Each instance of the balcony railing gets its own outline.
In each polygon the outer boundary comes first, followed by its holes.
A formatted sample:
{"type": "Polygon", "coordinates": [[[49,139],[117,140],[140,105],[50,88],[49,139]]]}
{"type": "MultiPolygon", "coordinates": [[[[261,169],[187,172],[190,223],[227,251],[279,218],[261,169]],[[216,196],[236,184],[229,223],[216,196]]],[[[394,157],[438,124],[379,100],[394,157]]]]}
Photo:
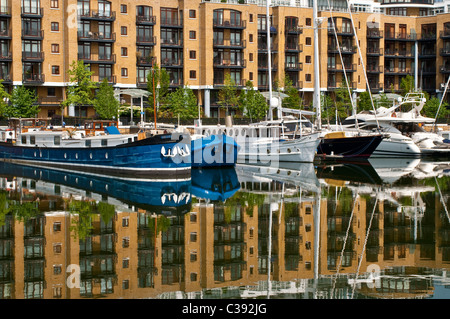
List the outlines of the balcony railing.
{"type": "Polygon", "coordinates": [[[245,68],[246,66],[246,61],[245,59],[241,59],[233,60],[233,61],[229,59],[214,59],[213,63],[215,68],[216,67],[233,68],[245,68]]]}
{"type": "Polygon", "coordinates": [[[22,7],[21,13],[22,17],[31,17],[42,18],[44,14],[44,9],[42,8],[38,8],[22,7]]]}
{"type": "MultiPolygon", "coordinates": [[[[267,62],[259,62],[258,65],[258,69],[264,71],[268,71],[269,68],[267,62]]],[[[278,68],[278,67],[277,63],[273,63],[272,61],[271,67],[272,71],[276,71],[278,68]]]]}
{"type": "Polygon", "coordinates": [[[369,38],[383,38],[383,30],[376,29],[372,28],[368,28],[366,33],[366,37],[369,38]]]}
{"type": "MultiPolygon", "coordinates": [[[[224,79],[222,78],[216,79],[218,78],[214,78],[213,82],[214,84],[214,86],[224,86],[226,84],[224,79]]],[[[247,80],[245,79],[239,79],[241,80],[234,81],[236,86],[239,87],[245,87],[246,85],[247,80]]]]}
{"type": "Polygon", "coordinates": [[[78,59],[80,60],[84,60],[84,62],[89,63],[95,63],[112,64],[116,63],[116,55],[114,54],[91,54],[79,53],[78,55],[78,59]]]}
{"type": "MultiPolygon", "coordinates": [[[[346,87],[346,83],[344,82],[345,83],[334,81],[330,81],[328,82],[327,83],[327,88],[330,89],[335,89],[342,88],[346,87]]],[[[354,90],[355,88],[356,90],[357,86],[356,82],[350,82],[349,84],[349,88],[354,90]]]]}
{"type": "Polygon", "coordinates": [[[6,16],[10,17],[11,15],[11,7],[8,5],[0,5],[0,16],[6,16]]]}
{"type": "Polygon", "coordinates": [[[78,15],[81,19],[85,19],[103,21],[114,21],[116,18],[116,12],[114,11],[108,11],[102,10],[98,11],[94,10],[78,10],[78,15]]]}
{"type": "Polygon", "coordinates": [[[383,66],[372,65],[368,65],[366,71],[369,73],[382,73],[384,68],[383,67],[383,66]]]}
{"type": "Polygon", "coordinates": [[[23,75],[23,83],[30,84],[35,84],[44,83],[45,81],[45,76],[46,75],[42,74],[26,73],[24,74],[23,75]]]}
{"type": "Polygon", "coordinates": [[[392,49],[386,48],[384,53],[385,57],[398,57],[409,58],[413,58],[414,56],[414,52],[412,51],[404,50],[392,49]]]}
{"type": "Polygon", "coordinates": [[[137,15],[136,18],[136,24],[153,25],[157,24],[156,23],[156,16],[144,15],[137,15]]]}
{"type": "Polygon", "coordinates": [[[62,97],[58,97],[54,96],[55,97],[39,97],[38,100],[38,104],[49,105],[60,105],[63,100],[63,98],[62,97]]]}
{"type": "Polygon", "coordinates": [[[441,65],[439,68],[440,72],[443,73],[450,73],[450,66],[446,65],[441,65]]]}
{"type": "MultiPolygon", "coordinates": [[[[330,71],[344,71],[342,64],[338,64],[334,65],[327,65],[327,70],[330,71]]],[[[345,71],[348,72],[352,72],[356,71],[356,64],[352,64],[350,65],[345,65],[345,71]]]]}
{"type": "Polygon", "coordinates": [[[303,26],[295,25],[285,25],[285,31],[286,33],[290,33],[301,34],[303,29],[303,26]]]}
{"type": "Polygon", "coordinates": [[[0,51],[0,61],[12,61],[12,52],[4,52],[0,51]]]}
{"type": "Polygon", "coordinates": [[[440,31],[440,38],[448,38],[446,39],[450,38],[450,29],[445,29],[442,31],[440,31]]]}
{"type": "Polygon", "coordinates": [[[386,40],[399,40],[412,41],[416,40],[417,36],[416,34],[409,34],[405,32],[401,32],[397,33],[386,32],[385,37],[386,40]]]}
{"type": "Polygon", "coordinates": [[[244,20],[239,20],[241,21],[231,19],[229,20],[222,20],[214,19],[213,22],[213,27],[228,28],[233,28],[242,29],[246,28],[246,21],[244,20]]]}
{"type": "Polygon", "coordinates": [[[144,66],[151,66],[155,65],[157,61],[155,56],[137,56],[137,65],[144,66]]]}
{"type": "Polygon", "coordinates": [[[0,38],[10,38],[12,37],[11,30],[9,29],[2,29],[4,30],[0,30],[0,38]]]}
{"type": "Polygon", "coordinates": [[[86,31],[88,32],[79,31],[78,34],[78,40],[81,41],[88,41],[109,42],[115,42],[116,40],[116,34],[111,32],[94,32],[86,31]]]}
{"type": "Polygon", "coordinates": [[[369,55],[375,55],[379,56],[383,55],[383,52],[381,48],[375,47],[367,47],[366,50],[366,54],[369,55]]]}
{"type": "Polygon", "coordinates": [[[181,37],[178,39],[166,39],[162,37],[160,39],[160,45],[163,46],[183,46],[183,39],[181,37]]]}
{"type": "Polygon", "coordinates": [[[162,27],[182,27],[183,25],[183,19],[164,17],[162,18],[160,23],[162,27]]]}
{"type": "MultiPolygon", "coordinates": [[[[246,41],[244,40],[236,40],[226,39],[228,40],[220,39],[222,40],[217,39],[213,39],[213,45],[216,47],[223,47],[236,48],[240,48],[244,49],[246,46],[246,41]]],[[[258,42],[258,50],[260,45],[258,42]]]]}
{"type": "Polygon", "coordinates": [[[91,81],[95,82],[100,83],[104,81],[104,79],[107,79],[108,83],[113,84],[117,83],[116,81],[116,77],[115,75],[105,76],[96,75],[92,75],[91,77],[91,81]]]}
{"type": "Polygon", "coordinates": [[[302,44],[294,43],[286,43],[285,48],[286,51],[298,52],[302,52],[303,51],[303,47],[302,44]]]}
{"type": "Polygon", "coordinates": [[[32,52],[27,51],[23,51],[22,54],[22,60],[25,61],[36,62],[40,62],[44,61],[45,57],[45,56],[44,52],[36,52],[32,51],[32,52]]]}
{"type": "Polygon", "coordinates": [[[302,71],[303,67],[303,63],[301,62],[286,62],[285,64],[285,68],[286,70],[297,71],[302,71]]]}
{"type": "Polygon", "coordinates": [[[168,67],[182,67],[183,65],[183,59],[179,58],[180,59],[163,58],[161,62],[161,66],[168,67]]]}
{"type": "Polygon", "coordinates": [[[436,39],[436,33],[423,33],[418,36],[418,40],[427,41],[435,41],[436,39]]]}
{"type": "Polygon", "coordinates": [[[7,83],[12,83],[12,79],[10,74],[8,73],[6,73],[0,72],[0,79],[3,80],[2,84],[7,83]]]}
{"type": "Polygon", "coordinates": [[[385,67],[384,72],[385,74],[402,75],[412,74],[412,72],[410,68],[398,68],[394,67],[390,68],[391,67],[385,67]]]}
{"type": "Polygon", "coordinates": [[[450,48],[441,48],[440,51],[440,55],[443,56],[449,56],[450,54],[450,48]]]}
{"type": "Polygon", "coordinates": [[[156,36],[139,36],[139,34],[136,38],[136,43],[139,45],[143,45],[152,46],[156,45],[156,36]]]}
{"type": "MultiPolygon", "coordinates": [[[[258,32],[261,33],[267,33],[267,25],[258,25],[258,32]]],[[[275,25],[271,24],[270,29],[270,33],[276,34],[277,32],[278,27],[275,25]]]]}
{"type": "Polygon", "coordinates": [[[357,47],[355,46],[346,46],[343,45],[338,48],[338,46],[329,46],[328,48],[328,52],[339,52],[339,51],[344,54],[352,54],[356,53],[357,49],[357,47]]]}
{"type": "MultiPolygon", "coordinates": [[[[258,42],[258,50],[261,51],[268,51],[267,48],[267,43],[264,41],[260,42],[258,42]]],[[[278,48],[276,44],[272,43],[270,46],[270,48],[272,53],[277,51],[278,49],[278,48]]]]}
{"type": "Polygon", "coordinates": [[[39,40],[43,40],[44,36],[44,30],[25,29],[22,29],[22,39],[28,39],[39,40]]]}
{"type": "Polygon", "coordinates": [[[328,33],[330,34],[334,34],[334,30],[335,29],[337,34],[340,35],[345,35],[349,36],[353,35],[353,30],[350,28],[345,27],[345,28],[335,26],[335,28],[333,29],[334,28],[329,27],[328,29],[328,33]]]}

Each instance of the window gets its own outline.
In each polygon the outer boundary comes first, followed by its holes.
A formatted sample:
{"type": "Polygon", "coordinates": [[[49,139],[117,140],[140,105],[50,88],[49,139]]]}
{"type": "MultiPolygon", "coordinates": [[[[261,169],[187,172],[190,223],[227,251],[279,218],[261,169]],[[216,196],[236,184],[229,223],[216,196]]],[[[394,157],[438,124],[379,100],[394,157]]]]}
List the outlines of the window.
{"type": "Polygon", "coordinates": [[[252,81],[253,81],[253,72],[249,72],[249,80],[252,81]]]}
{"type": "Polygon", "coordinates": [[[189,18],[196,18],[196,11],[194,10],[189,10],[189,18]]]}
{"type": "Polygon", "coordinates": [[[190,253],[190,261],[193,262],[197,261],[197,253],[198,252],[194,251],[190,253]]]}
{"type": "Polygon", "coordinates": [[[129,258],[124,258],[122,261],[122,268],[129,268],[129,258]]]}
{"type": "Polygon", "coordinates": [[[53,274],[56,275],[61,274],[62,272],[62,266],[60,265],[53,265],[53,274]]]}
{"type": "Polygon", "coordinates": [[[312,41],[311,42],[311,37],[306,37],[305,40],[306,45],[311,45],[312,41]]]}
{"type": "Polygon", "coordinates": [[[123,57],[127,57],[128,55],[128,48],[126,47],[121,47],[121,56],[123,57]]]}
{"type": "Polygon", "coordinates": [[[194,50],[190,50],[189,53],[189,58],[192,59],[196,59],[196,51],[194,50]]]}
{"type": "Polygon", "coordinates": [[[55,222],[53,225],[53,230],[54,232],[58,232],[61,231],[61,222],[55,222]]]}
{"type": "Polygon", "coordinates": [[[249,34],[249,42],[253,42],[253,34],[249,34]]]}
{"type": "Polygon", "coordinates": [[[311,18],[306,18],[305,23],[307,26],[311,26],[311,18]]]}
{"type": "Polygon", "coordinates": [[[254,58],[253,53],[249,53],[249,61],[252,62],[253,62],[254,58]]]}
{"type": "Polygon", "coordinates": [[[50,7],[53,8],[59,8],[59,0],[51,0],[50,3],[50,7]]]}
{"type": "Polygon", "coordinates": [[[311,56],[305,56],[305,63],[310,64],[311,62],[311,56]]]}
{"type": "Polygon", "coordinates": [[[121,35],[127,35],[127,27],[126,26],[122,26],[121,29],[121,35]]]}
{"type": "Polygon", "coordinates": [[[197,233],[195,232],[191,232],[190,235],[190,241],[192,242],[196,242],[197,240],[197,233]]]}
{"type": "Polygon", "coordinates": [[[249,22],[252,23],[253,21],[253,14],[249,14],[249,22]]]}
{"type": "Polygon", "coordinates": [[[197,281],[197,273],[191,273],[190,276],[190,280],[193,282],[197,281]]]}
{"type": "Polygon", "coordinates": [[[59,23],[57,22],[51,22],[51,31],[52,31],[56,32],[59,31],[59,23]]]}
{"type": "Polygon", "coordinates": [[[122,240],[122,247],[125,248],[129,247],[130,240],[129,237],[124,237],[122,240]]]}
{"type": "Polygon", "coordinates": [[[190,70],[189,75],[190,75],[190,79],[196,79],[196,71],[194,70],[190,70]]]}
{"type": "Polygon", "coordinates": [[[127,5],[123,4],[122,3],[120,7],[120,11],[122,14],[126,14],[127,12],[127,5]]]}
{"type": "Polygon", "coordinates": [[[62,245],[61,243],[57,243],[53,245],[53,250],[55,254],[60,254],[62,251],[62,245]]]}
{"type": "Polygon", "coordinates": [[[60,73],[60,67],[58,66],[54,66],[56,65],[52,66],[52,74],[55,75],[59,75],[60,73]]]}
{"type": "Polygon", "coordinates": [[[51,53],[59,53],[59,44],[52,44],[51,47],[51,53]]]}
{"type": "Polygon", "coordinates": [[[47,92],[47,96],[52,97],[56,97],[56,88],[54,87],[48,87],[47,92]]]}
{"type": "Polygon", "coordinates": [[[123,280],[122,285],[122,289],[124,290],[129,289],[129,280],[123,280]]]}
{"type": "Polygon", "coordinates": [[[128,77],[128,69],[126,68],[121,68],[121,76],[124,77],[128,77]]]}
{"type": "Polygon", "coordinates": [[[125,218],[123,218],[122,221],[122,227],[128,227],[129,225],[129,218],[127,217],[125,218]]]}
{"type": "Polygon", "coordinates": [[[311,82],[311,74],[305,74],[305,81],[307,82],[311,82]]]}
{"type": "Polygon", "coordinates": [[[196,39],[196,31],[189,31],[189,39],[196,39]]]}

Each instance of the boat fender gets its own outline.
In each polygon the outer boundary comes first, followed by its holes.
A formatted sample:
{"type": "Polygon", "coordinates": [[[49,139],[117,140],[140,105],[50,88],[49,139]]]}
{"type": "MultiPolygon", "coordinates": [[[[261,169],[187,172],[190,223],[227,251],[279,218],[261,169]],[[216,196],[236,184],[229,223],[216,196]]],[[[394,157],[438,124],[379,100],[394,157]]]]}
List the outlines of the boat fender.
{"type": "Polygon", "coordinates": [[[396,113],[394,111],[392,114],[392,117],[397,117],[396,113]]]}

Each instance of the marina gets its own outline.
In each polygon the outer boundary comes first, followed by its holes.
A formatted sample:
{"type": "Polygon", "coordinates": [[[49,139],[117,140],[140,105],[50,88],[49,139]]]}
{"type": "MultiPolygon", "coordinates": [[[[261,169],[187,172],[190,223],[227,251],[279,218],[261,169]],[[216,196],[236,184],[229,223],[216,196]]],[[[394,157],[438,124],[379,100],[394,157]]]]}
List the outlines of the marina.
{"type": "Polygon", "coordinates": [[[450,162],[411,159],[398,165],[378,160],[317,165],[310,163],[287,163],[277,168],[262,164],[238,164],[234,167],[208,168],[193,168],[191,178],[166,180],[138,180],[0,162],[0,188],[2,266],[1,299],[94,299],[100,297],[108,299],[247,299],[252,298],[275,299],[357,299],[450,298],[447,287],[448,281],[447,234],[450,223],[449,206],[450,162]],[[79,286],[66,287],[67,270],[70,265],[80,265],[79,286]],[[22,267],[34,269],[32,275],[18,271],[22,267]],[[25,247],[21,252],[13,247],[25,247]]]}

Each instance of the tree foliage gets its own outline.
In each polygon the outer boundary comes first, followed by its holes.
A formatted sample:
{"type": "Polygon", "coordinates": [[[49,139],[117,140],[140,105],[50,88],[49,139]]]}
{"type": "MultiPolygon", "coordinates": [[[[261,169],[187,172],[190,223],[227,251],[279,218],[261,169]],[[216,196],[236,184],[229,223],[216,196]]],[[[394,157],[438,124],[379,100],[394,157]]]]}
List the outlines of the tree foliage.
{"type": "Polygon", "coordinates": [[[152,69],[147,75],[147,88],[152,98],[149,98],[149,102],[152,107],[154,103],[153,104],[154,100],[158,106],[166,103],[169,92],[170,80],[170,76],[168,72],[167,72],[165,68],[160,68],[156,63],[152,69]],[[155,98],[153,98],[153,92],[155,92],[155,98]]]}
{"type": "Polygon", "coordinates": [[[93,72],[90,71],[88,67],[84,63],[82,59],[78,61],[73,61],[68,71],[69,77],[69,84],[67,90],[67,96],[65,100],[61,103],[63,109],[70,105],[92,105],[94,101],[94,90],[98,87],[91,79],[93,72]]]}
{"type": "Polygon", "coordinates": [[[6,108],[5,114],[9,117],[20,117],[22,118],[35,117],[39,111],[39,107],[36,103],[38,98],[33,90],[28,89],[24,86],[18,86],[13,89],[10,99],[10,104],[6,108]]]}
{"type": "Polygon", "coordinates": [[[437,118],[445,118],[450,115],[450,111],[447,107],[448,105],[444,100],[440,108],[440,110],[439,107],[440,101],[441,100],[436,97],[430,98],[432,99],[427,98],[427,100],[424,106],[422,111],[423,115],[428,117],[435,118],[436,116],[437,115],[437,118]],[[437,113],[439,109],[439,114],[437,114],[437,113]]]}
{"type": "Polygon", "coordinates": [[[3,80],[0,80],[0,117],[4,117],[6,114],[8,105],[8,101],[9,101],[11,96],[10,95],[5,89],[2,83],[3,83],[3,80]]]}
{"type": "Polygon", "coordinates": [[[302,100],[300,97],[298,89],[293,86],[293,83],[291,79],[287,76],[286,75],[284,82],[284,93],[289,96],[285,98],[284,98],[282,102],[282,106],[286,108],[296,109],[300,109],[302,104],[302,100]]]}
{"type": "Polygon", "coordinates": [[[219,94],[219,99],[218,103],[220,107],[224,107],[226,110],[226,115],[230,114],[229,113],[229,108],[235,108],[239,106],[239,96],[237,93],[237,89],[235,81],[231,78],[230,74],[226,74],[225,76],[224,83],[224,87],[220,89],[219,94]]]}
{"type": "Polygon", "coordinates": [[[262,119],[266,116],[269,109],[269,105],[264,97],[259,91],[255,90],[251,81],[247,81],[246,85],[246,89],[242,91],[239,97],[239,107],[244,116],[246,116],[253,120],[258,120],[262,119]]]}
{"type": "Polygon", "coordinates": [[[411,75],[407,75],[401,79],[400,86],[401,95],[405,96],[407,93],[411,93],[415,91],[415,81],[413,76],[411,75]]]}
{"type": "Polygon", "coordinates": [[[105,78],[101,84],[97,94],[93,102],[95,110],[102,119],[111,119],[116,116],[117,116],[120,105],[119,101],[114,97],[114,91],[113,87],[109,84],[107,79],[105,78]]]}
{"type": "Polygon", "coordinates": [[[160,106],[160,116],[165,117],[172,117],[177,118],[178,116],[182,119],[190,119],[195,118],[198,114],[198,108],[197,99],[193,92],[190,88],[181,87],[178,88],[167,96],[167,103],[160,106]]]}

